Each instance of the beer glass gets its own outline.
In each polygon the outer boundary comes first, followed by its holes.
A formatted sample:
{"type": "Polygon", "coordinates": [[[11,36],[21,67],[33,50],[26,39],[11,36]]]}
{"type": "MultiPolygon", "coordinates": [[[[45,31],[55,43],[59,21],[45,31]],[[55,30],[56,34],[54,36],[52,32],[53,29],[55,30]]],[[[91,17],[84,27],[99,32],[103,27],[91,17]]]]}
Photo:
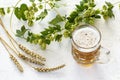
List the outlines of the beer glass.
{"type": "Polygon", "coordinates": [[[102,63],[106,63],[109,59],[108,60],[108,56],[110,52],[109,50],[102,47],[100,41],[101,43],[101,34],[99,30],[97,28],[87,24],[82,24],[84,25],[80,25],[73,31],[72,36],[72,54],[75,60],[80,64],[92,64],[96,62],[102,63]]]}

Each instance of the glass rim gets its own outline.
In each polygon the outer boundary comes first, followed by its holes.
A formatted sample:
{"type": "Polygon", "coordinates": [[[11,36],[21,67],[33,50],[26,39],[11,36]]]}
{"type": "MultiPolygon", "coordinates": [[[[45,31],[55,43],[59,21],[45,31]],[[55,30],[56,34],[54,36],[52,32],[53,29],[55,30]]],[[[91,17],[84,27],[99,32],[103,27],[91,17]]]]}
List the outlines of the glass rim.
{"type": "Polygon", "coordinates": [[[101,40],[101,33],[98,28],[97,28],[94,26],[87,24],[82,24],[77,27],[75,29],[72,34],[72,42],[78,47],[84,49],[89,49],[94,48],[100,44],[101,40]],[[85,27],[89,27],[95,30],[99,33],[100,38],[98,42],[93,46],[88,48],[82,47],[75,43],[74,38],[73,40],[73,36],[76,30],[78,30],[80,28],[84,28],[85,27]]]}

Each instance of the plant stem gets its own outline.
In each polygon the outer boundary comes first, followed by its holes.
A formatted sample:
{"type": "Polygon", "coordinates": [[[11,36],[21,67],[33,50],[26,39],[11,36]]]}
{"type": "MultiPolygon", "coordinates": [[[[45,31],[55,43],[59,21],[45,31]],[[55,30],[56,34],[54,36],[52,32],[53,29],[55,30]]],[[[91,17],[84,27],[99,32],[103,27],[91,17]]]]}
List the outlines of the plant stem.
{"type": "Polygon", "coordinates": [[[9,54],[9,55],[11,59],[17,67],[20,72],[23,72],[24,71],[22,66],[18,61],[10,52],[4,43],[4,42],[1,41],[3,45],[9,54]]]}
{"type": "Polygon", "coordinates": [[[0,17],[0,23],[2,27],[6,33],[11,43],[17,52],[19,52],[15,46],[13,42],[14,41],[18,46],[18,44],[13,38],[7,30],[4,25],[0,17]],[[13,41],[12,42],[12,40],[13,40],[13,41]]]}
{"type": "Polygon", "coordinates": [[[20,53],[17,53],[14,49],[10,47],[6,41],[1,37],[0,36],[0,40],[6,45],[17,55],[20,53]]]}
{"type": "Polygon", "coordinates": [[[15,5],[11,14],[10,19],[10,28],[12,33],[15,34],[12,29],[12,18],[15,8],[19,3],[21,0],[19,0],[15,5]]]}
{"type": "MultiPolygon", "coordinates": [[[[10,40],[12,39],[17,45],[18,44],[13,38],[7,30],[4,25],[0,17],[0,23],[2,27],[8,36],[10,40]],[[11,38],[11,39],[10,39],[10,38],[11,38]]],[[[12,42],[13,41],[11,41],[11,42],[12,42]]]]}
{"type": "Polygon", "coordinates": [[[8,49],[2,41],[1,41],[3,45],[9,54],[10,55],[11,55],[10,51],[8,49]]]}
{"type": "Polygon", "coordinates": [[[17,45],[20,45],[14,40],[14,38],[12,37],[5,27],[0,17],[0,23],[5,32],[5,31],[13,47],[14,47],[14,48],[17,52],[19,52],[13,42],[14,41],[17,45]],[[12,40],[13,40],[13,41],[12,40]]]}

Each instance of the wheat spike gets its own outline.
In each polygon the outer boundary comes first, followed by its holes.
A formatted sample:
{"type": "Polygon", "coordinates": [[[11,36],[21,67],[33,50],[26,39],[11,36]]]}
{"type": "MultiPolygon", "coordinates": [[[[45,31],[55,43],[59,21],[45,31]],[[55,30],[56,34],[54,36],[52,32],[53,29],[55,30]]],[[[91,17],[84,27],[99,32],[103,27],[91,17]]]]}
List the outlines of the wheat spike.
{"type": "Polygon", "coordinates": [[[9,54],[11,59],[17,67],[20,72],[23,72],[24,71],[23,68],[16,58],[12,55],[6,46],[7,44],[4,43],[4,40],[2,40],[1,36],[0,39],[3,45],[9,54]]]}
{"type": "Polygon", "coordinates": [[[23,69],[23,68],[15,57],[11,54],[10,55],[11,60],[12,60],[19,70],[21,72],[25,71],[23,69]]]}
{"type": "Polygon", "coordinates": [[[57,70],[62,68],[65,67],[65,64],[52,68],[44,68],[32,67],[39,72],[49,72],[57,70]]]}
{"type": "Polygon", "coordinates": [[[31,58],[27,57],[24,55],[19,53],[18,56],[22,59],[27,61],[31,63],[37,64],[42,66],[46,65],[43,63],[38,60],[31,58]]]}
{"type": "Polygon", "coordinates": [[[31,51],[25,47],[23,45],[19,44],[19,48],[32,57],[32,58],[39,59],[42,61],[46,61],[46,59],[40,55],[32,51],[31,51]]]}

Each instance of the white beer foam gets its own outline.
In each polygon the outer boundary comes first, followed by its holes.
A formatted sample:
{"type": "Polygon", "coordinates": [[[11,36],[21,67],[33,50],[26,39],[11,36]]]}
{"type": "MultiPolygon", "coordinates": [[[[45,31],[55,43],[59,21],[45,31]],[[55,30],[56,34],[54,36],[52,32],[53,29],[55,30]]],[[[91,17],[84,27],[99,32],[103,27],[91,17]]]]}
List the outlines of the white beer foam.
{"type": "Polygon", "coordinates": [[[85,27],[83,28],[82,28],[78,30],[75,31],[73,37],[74,42],[79,46],[84,48],[88,48],[93,47],[97,44],[98,44],[98,43],[100,39],[100,35],[98,31],[90,27],[85,27]]]}

